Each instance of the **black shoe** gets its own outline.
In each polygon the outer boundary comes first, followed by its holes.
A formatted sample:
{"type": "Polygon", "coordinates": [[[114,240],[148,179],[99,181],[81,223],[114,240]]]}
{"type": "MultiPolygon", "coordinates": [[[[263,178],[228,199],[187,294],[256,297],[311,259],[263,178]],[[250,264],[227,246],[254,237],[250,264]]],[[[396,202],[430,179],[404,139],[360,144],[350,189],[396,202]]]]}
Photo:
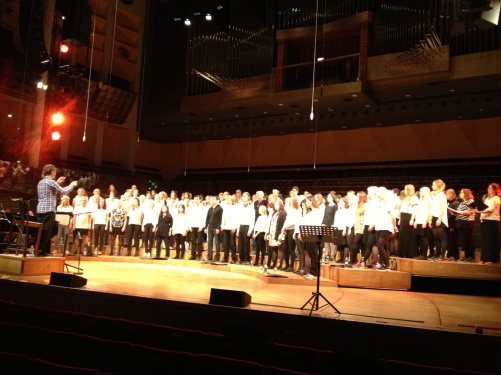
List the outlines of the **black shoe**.
{"type": "Polygon", "coordinates": [[[189,259],[190,260],[196,260],[196,257],[191,256],[189,259]]]}
{"type": "Polygon", "coordinates": [[[293,272],[293,268],[291,267],[286,268],[284,271],[287,272],[293,272]]]}
{"type": "Polygon", "coordinates": [[[180,259],[178,258],[180,257],[176,256],[171,259],[180,259]]]}
{"type": "Polygon", "coordinates": [[[224,258],[226,259],[223,259],[223,263],[228,263],[228,259],[224,258]]]}
{"type": "Polygon", "coordinates": [[[220,256],[218,255],[217,254],[214,258],[214,262],[219,262],[220,260],[220,256]]]}

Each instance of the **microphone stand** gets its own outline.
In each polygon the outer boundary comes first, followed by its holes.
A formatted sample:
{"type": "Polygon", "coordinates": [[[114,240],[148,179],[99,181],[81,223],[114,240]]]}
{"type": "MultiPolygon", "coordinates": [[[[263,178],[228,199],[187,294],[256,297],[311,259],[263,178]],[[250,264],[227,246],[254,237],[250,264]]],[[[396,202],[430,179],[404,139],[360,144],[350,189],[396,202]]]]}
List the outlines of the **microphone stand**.
{"type": "MultiPolygon", "coordinates": [[[[83,270],[80,266],[81,258],[81,248],[78,254],[78,265],[76,266],[70,264],[66,262],[66,256],[64,265],[66,268],[66,270],[69,274],[69,269],[70,267],[77,270],[72,274],[79,275],[83,274],[83,270]]],[[[70,221],[73,216],[73,212],[63,212],[59,211],[55,214],[62,215],[66,215],[70,216],[70,221]]],[[[67,239],[69,235],[69,232],[65,240],[64,256],[65,256],[67,243],[67,239]]]]}

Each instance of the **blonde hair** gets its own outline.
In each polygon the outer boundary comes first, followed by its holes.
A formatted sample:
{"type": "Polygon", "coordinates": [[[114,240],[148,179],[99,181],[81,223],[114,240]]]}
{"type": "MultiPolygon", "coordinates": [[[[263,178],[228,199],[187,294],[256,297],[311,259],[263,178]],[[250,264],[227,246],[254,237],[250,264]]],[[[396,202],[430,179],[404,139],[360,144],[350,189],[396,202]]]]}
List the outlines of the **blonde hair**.
{"type": "Polygon", "coordinates": [[[437,187],[437,190],[440,192],[444,192],[446,188],[446,184],[440,179],[438,179],[433,181],[437,187]]]}

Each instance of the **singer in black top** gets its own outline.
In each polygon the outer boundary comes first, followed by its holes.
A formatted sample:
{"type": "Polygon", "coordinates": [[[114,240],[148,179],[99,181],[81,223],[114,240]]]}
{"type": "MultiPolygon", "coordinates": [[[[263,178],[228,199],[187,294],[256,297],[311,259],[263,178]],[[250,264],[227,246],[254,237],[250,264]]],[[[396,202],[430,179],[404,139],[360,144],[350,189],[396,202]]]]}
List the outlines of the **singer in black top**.
{"type": "Polygon", "coordinates": [[[211,197],[210,200],[211,207],[208,210],[206,218],[205,226],[205,230],[207,234],[208,260],[211,261],[213,260],[213,246],[216,250],[216,254],[214,260],[216,262],[220,260],[219,235],[221,228],[222,217],[223,209],[218,203],[217,197],[211,197]]]}
{"type": "Polygon", "coordinates": [[[161,247],[163,241],[166,251],[166,258],[169,258],[169,252],[170,254],[169,245],[169,240],[172,233],[173,218],[172,217],[167,206],[163,205],[161,209],[161,212],[159,216],[158,221],[153,231],[156,235],[156,251],[155,258],[160,258],[161,247]]]}

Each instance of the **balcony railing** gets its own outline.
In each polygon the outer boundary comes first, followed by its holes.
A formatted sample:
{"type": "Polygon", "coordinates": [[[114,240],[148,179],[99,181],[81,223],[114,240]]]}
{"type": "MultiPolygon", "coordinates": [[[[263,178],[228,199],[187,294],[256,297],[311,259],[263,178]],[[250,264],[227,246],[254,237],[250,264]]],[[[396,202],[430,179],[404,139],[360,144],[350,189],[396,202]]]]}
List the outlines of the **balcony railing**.
{"type": "MultiPolygon", "coordinates": [[[[315,85],[331,85],[358,81],[360,76],[360,54],[355,54],[327,59],[316,62],[315,71],[315,85]]],[[[303,63],[274,68],[272,71],[272,91],[275,92],[296,90],[308,88],[312,86],[313,76],[313,62],[303,63]]]]}

